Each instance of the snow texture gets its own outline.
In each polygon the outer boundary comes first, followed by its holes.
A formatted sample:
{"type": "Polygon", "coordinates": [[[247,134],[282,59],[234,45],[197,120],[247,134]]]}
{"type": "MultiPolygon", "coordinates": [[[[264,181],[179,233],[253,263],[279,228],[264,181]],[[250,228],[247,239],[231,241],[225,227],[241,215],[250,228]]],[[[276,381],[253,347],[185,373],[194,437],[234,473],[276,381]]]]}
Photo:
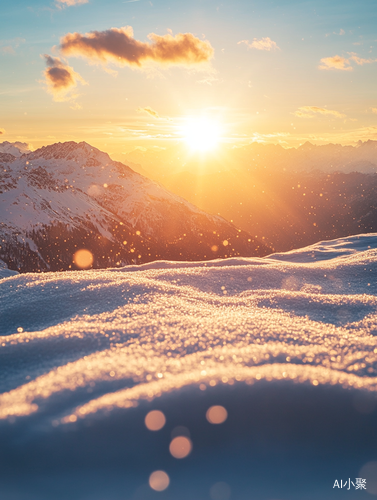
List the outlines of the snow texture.
{"type": "MultiPolygon", "coordinates": [[[[333,489],[334,480],[362,477],[363,466],[376,459],[377,323],[377,233],[345,238],[266,258],[229,259],[204,263],[160,262],[111,270],[14,275],[0,280],[0,309],[1,313],[0,368],[0,497],[7,500],[88,499],[149,499],[266,500],[356,498],[369,496],[366,492],[333,489]],[[194,448],[188,457],[177,461],[168,451],[172,433],[190,435],[194,448]],[[152,408],[163,411],[168,422],[160,432],[146,430],[144,417],[152,408]],[[170,476],[170,486],[163,492],[154,492],[147,484],[153,470],[164,470],[170,476]],[[222,425],[212,425],[204,418],[209,407],[217,404],[226,407],[229,419],[222,425]]],[[[368,478],[370,493],[377,492],[372,473],[368,478]]]]}

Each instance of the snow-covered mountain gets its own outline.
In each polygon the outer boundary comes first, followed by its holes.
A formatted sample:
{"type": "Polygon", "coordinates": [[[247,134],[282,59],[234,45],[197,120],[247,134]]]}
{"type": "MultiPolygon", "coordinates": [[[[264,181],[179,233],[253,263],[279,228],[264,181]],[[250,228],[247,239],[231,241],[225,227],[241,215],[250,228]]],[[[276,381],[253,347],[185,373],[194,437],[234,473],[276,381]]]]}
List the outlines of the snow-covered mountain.
{"type": "Polygon", "coordinates": [[[10,268],[25,271],[50,270],[62,270],[71,268],[73,256],[78,249],[85,248],[93,254],[95,267],[99,268],[131,263],[141,263],[158,259],[191,260],[212,259],[218,257],[264,255],[270,251],[267,247],[254,241],[248,233],[242,232],[221,217],[208,214],[154,182],[135,172],[125,165],[111,160],[109,156],[86,143],[65,142],[43,147],[35,151],[16,156],[8,151],[0,154],[0,232],[1,242],[0,257],[10,268]]]}
{"type": "Polygon", "coordinates": [[[0,153],[6,154],[10,154],[16,157],[20,157],[23,154],[29,153],[30,151],[29,145],[27,143],[19,142],[15,142],[11,143],[7,141],[3,141],[5,142],[0,143],[0,153]]]}

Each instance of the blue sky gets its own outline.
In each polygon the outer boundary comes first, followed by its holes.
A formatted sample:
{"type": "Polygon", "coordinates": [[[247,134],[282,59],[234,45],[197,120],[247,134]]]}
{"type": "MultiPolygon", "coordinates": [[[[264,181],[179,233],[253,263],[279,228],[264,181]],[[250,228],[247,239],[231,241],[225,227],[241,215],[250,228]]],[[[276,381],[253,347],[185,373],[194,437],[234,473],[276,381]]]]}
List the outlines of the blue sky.
{"type": "Polygon", "coordinates": [[[84,4],[68,6],[43,0],[4,3],[0,20],[0,128],[5,131],[1,137],[5,140],[23,140],[37,146],[58,140],[77,138],[103,144],[111,133],[114,147],[122,149],[125,145],[144,140],[137,131],[146,127],[151,117],[138,112],[139,108],[150,107],[160,115],[170,117],[171,123],[156,120],[152,127],[159,132],[147,137],[157,140],[186,116],[216,110],[217,119],[223,120],[229,137],[259,138],[292,146],[306,139],[319,142],[334,141],[346,143],[361,139],[376,138],[377,114],[376,62],[377,56],[377,4],[374,0],[352,1],[228,1],[196,0],[186,3],[174,1],[142,0],[132,2],[91,0],[84,4]],[[120,67],[109,60],[103,65],[85,55],[65,57],[58,48],[53,49],[67,33],[100,31],[132,25],[135,40],[149,43],[148,34],[190,33],[199,40],[208,40],[215,53],[205,68],[197,65],[187,68],[154,64],[144,70],[130,68],[127,64],[120,67]],[[52,54],[82,77],[88,85],[78,83],[62,99],[49,92],[44,73],[46,67],[42,54],[52,54]],[[267,38],[276,45],[269,50],[260,50],[250,44],[267,38]],[[335,55],[346,61],[335,67],[335,55]],[[326,69],[319,69],[321,61],[328,57],[326,69]]]}

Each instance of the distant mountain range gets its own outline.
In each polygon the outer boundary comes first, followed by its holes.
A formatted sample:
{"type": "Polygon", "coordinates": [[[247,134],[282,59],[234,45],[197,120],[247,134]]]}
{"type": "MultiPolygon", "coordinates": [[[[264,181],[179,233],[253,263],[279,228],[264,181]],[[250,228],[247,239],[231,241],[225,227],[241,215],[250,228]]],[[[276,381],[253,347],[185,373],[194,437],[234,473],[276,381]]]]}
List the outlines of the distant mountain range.
{"type": "Polygon", "coordinates": [[[277,251],[286,251],[315,243],[320,240],[337,238],[361,233],[377,231],[377,141],[358,142],[355,146],[343,146],[336,144],[316,146],[308,142],[297,148],[286,149],[279,145],[255,143],[233,149],[224,147],[222,155],[213,156],[207,165],[201,165],[199,161],[192,158],[190,163],[176,167],[162,168],[159,161],[166,152],[157,150],[154,169],[149,168],[149,153],[138,150],[126,157],[140,163],[152,178],[161,182],[171,191],[183,197],[207,212],[219,214],[239,227],[267,243],[277,251]]]}
{"type": "Polygon", "coordinates": [[[183,260],[207,260],[219,257],[244,256],[261,256],[270,253],[271,249],[221,217],[208,214],[156,183],[139,174],[120,162],[112,161],[108,155],[84,142],[78,143],[73,142],[59,143],[44,147],[32,152],[28,151],[26,143],[0,143],[0,257],[12,270],[28,271],[67,270],[75,267],[73,256],[78,249],[90,250],[94,258],[93,267],[100,268],[119,266],[131,263],[142,263],[160,259],[183,260]]]}
{"type": "MultiPolygon", "coordinates": [[[[214,173],[229,171],[235,169],[245,171],[250,169],[261,168],[275,169],[281,171],[297,172],[320,171],[328,173],[342,172],[347,173],[353,172],[372,173],[377,173],[377,141],[369,140],[364,142],[360,141],[353,146],[336,144],[316,145],[307,142],[296,148],[285,148],[278,144],[266,144],[255,142],[246,145],[228,144],[223,144],[212,154],[208,154],[200,166],[199,172],[214,173]]],[[[155,179],[161,180],[179,172],[196,172],[198,166],[201,162],[200,156],[190,151],[182,144],[175,144],[170,147],[162,148],[151,148],[146,150],[138,148],[122,157],[124,161],[138,171],[142,169],[141,173],[147,173],[155,179]]]]}

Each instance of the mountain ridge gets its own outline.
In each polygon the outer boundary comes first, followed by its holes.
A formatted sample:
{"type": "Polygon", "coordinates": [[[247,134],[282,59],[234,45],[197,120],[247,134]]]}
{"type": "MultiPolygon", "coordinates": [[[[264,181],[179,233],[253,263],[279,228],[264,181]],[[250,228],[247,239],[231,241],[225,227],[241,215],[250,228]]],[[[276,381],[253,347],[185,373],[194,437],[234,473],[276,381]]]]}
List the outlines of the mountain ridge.
{"type": "Polygon", "coordinates": [[[0,211],[1,215],[0,234],[1,240],[0,257],[12,269],[23,271],[64,270],[72,268],[72,257],[79,248],[87,248],[94,256],[94,267],[106,267],[145,262],[158,259],[189,260],[205,260],[220,257],[241,255],[246,256],[269,254],[270,249],[254,240],[249,234],[238,229],[218,215],[210,215],[153,181],[135,172],[125,164],[111,160],[110,156],[84,142],[69,141],[43,147],[17,157],[0,155],[0,211]]]}

